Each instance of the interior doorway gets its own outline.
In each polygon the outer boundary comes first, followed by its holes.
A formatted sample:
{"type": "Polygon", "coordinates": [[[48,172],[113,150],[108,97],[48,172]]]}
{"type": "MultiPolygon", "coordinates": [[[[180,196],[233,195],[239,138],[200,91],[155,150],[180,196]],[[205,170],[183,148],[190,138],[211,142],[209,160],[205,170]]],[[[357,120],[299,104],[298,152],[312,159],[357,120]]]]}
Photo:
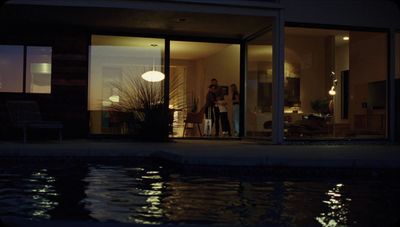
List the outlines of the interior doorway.
{"type": "Polygon", "coordinates": [[[239,135],[239,103],[233,101],[231,84],[235,84],[238,89],[240,88],[240,44],[200,42],[176,41],[170,41],[170,83],[169,106],[171,113],[170,137],[178,138],[181,137],[203,137],[207,138],[220,137],[235,137],[239,135]],[[217,81],[216,90],[213,91],[216,102],[211,104],[215,108],[208,108],[211,102],[207,102],[207,96],[212,78],[217,81]],[[203,119],[211,119],[211,124],[207,133],[207,123],[203,119]],[[220,113],[214,112],[217,108],[220,113]]]}

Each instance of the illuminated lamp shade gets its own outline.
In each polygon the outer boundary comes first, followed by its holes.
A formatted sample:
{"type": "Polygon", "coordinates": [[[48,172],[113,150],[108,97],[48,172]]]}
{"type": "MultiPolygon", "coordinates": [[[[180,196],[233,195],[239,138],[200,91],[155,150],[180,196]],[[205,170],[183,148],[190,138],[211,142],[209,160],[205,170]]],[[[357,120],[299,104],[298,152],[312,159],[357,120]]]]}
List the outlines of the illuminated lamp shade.
{"type": "Polygon", "coordinates": [[[165,75],[161,72],[153,70],[149,71],[148,71],[142,74],[141,77],[145,80],[151,82],[159,82],[165,79],[165,75]]]}
{"type": "Polygon", "coordinates": [[[31,71],[32,73],[41,74],[51,74],[51,64],[49,63],[32,63],[31,66],[31,71]]]}
{"type": "Polygon", "coordinates": [[[328,93],[330,94],[328,95],[335,96],[336,94],[335,88],[336,87],[332,86],[328,93]]]}
{"type": "Polygon", "coordinates": [[[118,103],[119,102],[119,98],[121,98],[117,95],[113,95],[109,97],[109,100],[112,102],[118,103]]]}

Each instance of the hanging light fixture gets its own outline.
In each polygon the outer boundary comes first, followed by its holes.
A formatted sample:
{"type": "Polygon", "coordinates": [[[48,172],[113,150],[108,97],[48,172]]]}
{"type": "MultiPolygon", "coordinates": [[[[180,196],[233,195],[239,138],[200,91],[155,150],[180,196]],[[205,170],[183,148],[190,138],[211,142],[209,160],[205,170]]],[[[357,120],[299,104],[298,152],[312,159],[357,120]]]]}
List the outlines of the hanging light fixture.
{"type": "Polygon", "coordinates": [[[335,96],[336,94],[336,88],[338,80],[337,80],[335,76],[335,72],[331,71],[332,83],[331,89],[328,92],[330,96],[335,96]]]}
{"type": "Polygon", "coordinates": [[[332,131],[333,137],[337,136],[336,135],[335,112],[334,114],[335,104],[336,88],[338,81],[336,78],[335,73],[334,71],[331,71],[332,84],[331,88],[328,92],[329,94],[332,98],[329,104],[329,110],[332,114],[332,126],[333,124],[332,131]]]}
{"type": "MultiPolygon", "coordinates": [[[[165,79],[165,76],[162,72],[158,71],[155,70],[155,60],[153,56],[153,66],[152,70],[146,72],[141,75],[142,78],[147,81],[152,82],[159,82],[165,79]]],[[[156,44],[151,44],[150,46],[155,47],[159,46],[156,44]]]]}
{"type": "Polygon", "coordinates": [[[328,93],[330,94],[328,95],[335,96],[336,95],[335,86],[332,86],[328,93]]]}
{"type": "Polygon", "coordinates": [[[110,101],[113,103],[118,103],[120,100],[120,96],[118,94],[118,89],[114,88],[112,88],[112,94],[109,98],[109,102],[110,101]]]}

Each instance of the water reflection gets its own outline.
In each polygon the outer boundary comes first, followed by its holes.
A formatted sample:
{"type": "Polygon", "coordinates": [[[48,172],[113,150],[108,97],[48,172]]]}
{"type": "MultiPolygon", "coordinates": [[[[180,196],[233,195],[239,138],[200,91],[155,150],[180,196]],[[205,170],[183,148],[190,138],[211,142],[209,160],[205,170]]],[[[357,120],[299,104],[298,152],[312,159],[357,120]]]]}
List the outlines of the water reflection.
{"type": "Polygon", "coordinates": [[[32,173],[13,174],[5,173],[0,174],[0,188],[2,188],[0,192],[0,206],[5,212],[3,213],[0,209],[0,214],[8,214],[13,215],[18,214],[21,216],[44,219],[52,218],[49,212],[55,208],[58,204],[57,199],[59,195],[56,191],[54,184],[55,178],[49,175],[47,169],[41,169],[32,172],[32,173]]]}
{"type": "Polygon", "coordinates": [[[196,175],[165,169],[152,164],[142,164],[135,167],[124,165],[75,164],[67,167],[43,168],[0,168],[0,216],[14,216],[39,219],[54,219],[110,221],[145,224],[203,224],[295,226],[337,226],[355,224],[362,226],[398,226],[399,219],[396,212],[400,201],[400,184],[396,181],[377,182],[373,181],[338,184],[318,179],[310,180],[299,179],[295,180],[273,180],[260,176],[249,179],[245,176],[218,176],[218,172],[206,175],[196,175]]]}
{"type": "Polygon", "coordinates": [[[161,224],[160,220],[163,216],[163,211],[161,207],[161,197],[163,186],[163,180],[158,170],[147,170],[143,168],[130,168],[103,166],[90,166],[88,176],[83,180],[89,184],[85,190],[86,197],[83,201],[85,208],[91,212],[90,215],[94,219],[102,221],[113,220],[121,222],[133,222],[143,224],[161,224]]]}
{"type": "Polygon", "coordinates": [[[322,226],[327,227],[334,227],[347,224],[348,220],[347,216],[349,212],[348,208],[351,201],[351,199],[344,196],[343,194],[344,184],[336,184],[336,186],[329,190],[326,194],[328,196],[328,200],[324,200],[323,203],[327,204],[328,208],[326,212],[321,213],[316,219],[322,226]]]}
{"type": "Polygon", "coordinates": [[[47,169],[42,169],[37,172],[33,172],[29,180],[32,185],[31,194],[32,192],[33,206],[36,209],[32,212],[32,216],[38,218],[50,218],[48,211],[54,209],[58,204],[54,199],[59,195],[56,191],[54,186],[55,178],[47,174],[47,169]]]}

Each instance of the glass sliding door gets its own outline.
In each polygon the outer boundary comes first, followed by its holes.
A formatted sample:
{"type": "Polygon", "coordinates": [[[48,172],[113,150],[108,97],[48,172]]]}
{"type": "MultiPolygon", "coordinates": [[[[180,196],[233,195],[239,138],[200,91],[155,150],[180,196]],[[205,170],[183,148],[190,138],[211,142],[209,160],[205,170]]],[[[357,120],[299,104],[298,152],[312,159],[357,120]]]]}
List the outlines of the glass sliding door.
{"type": "Polygon", "coordinates": [[[271,137],[272,133],[272,98],[273,100],[272,91],[273,59],[272,52],[273,48],[272,41],[272,32],[268,32],[252,40],[247,43],[247,73],[246,82],[245,129],[245,133],[246,137],[271,137]]]}
{"type": "Polygon", "coordinates": [[[89,89],[88,106],[90,114],[90,134],[129,134],[142,133],[146,130],[152,130],[146,123],[152,122],[157,123],[159,117],[148,109],[157,108],[162,109],[163,101],[164,71],[164,47],[165,43],[164,39],[133,37],[111,36],[93,35],[91,40],[89,66],[89,89]]]}
{"type": "Polygon", "coordinates": [[[388,74],[387,47],[387,33],[341,30],[318,29],[291,27],[286,27],[285,32],[285,105],[285,130],[286,138],[291,139],[328,138],[385,138],[387,133],[386,120],[387,113],[386,82],[388,74]]]}
{"type": "Polygon", "coordinates": [[[199,137],[203,136],[206,138],[224,137],[226,138],[238,136],[239,130],[235,125],[239,125],[238,119],[239,101],[232,100],[233,90],[232,84],[239,88],[240,80],[240,48],[239,44],[216,43],[200,42],[170,41],[170,95],[169,105],[170,111],[170,137],[199,137]],[[209,131],[205,130],[208,121],[204,119],[209,119],[209,131]],[[210,89],[210,85],[215,85],[215,89],[210,89]],[[210,97],[214,97],[214,100],[209,100],[210,97]]]}

